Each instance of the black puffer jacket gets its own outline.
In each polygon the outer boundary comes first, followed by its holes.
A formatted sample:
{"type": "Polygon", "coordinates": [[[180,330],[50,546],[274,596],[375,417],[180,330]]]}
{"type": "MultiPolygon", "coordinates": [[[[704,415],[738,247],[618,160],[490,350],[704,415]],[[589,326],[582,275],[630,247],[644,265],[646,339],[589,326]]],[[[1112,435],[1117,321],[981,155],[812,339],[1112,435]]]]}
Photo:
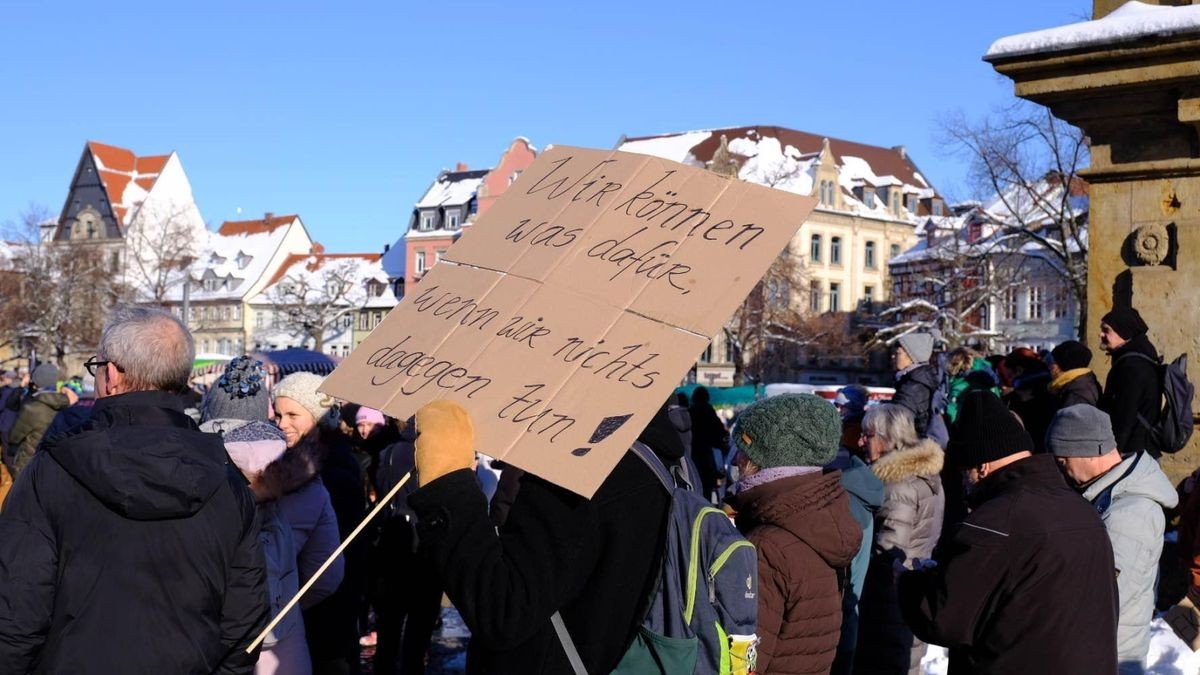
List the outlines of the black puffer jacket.
{"type": "Polygon", "coordinates": [[[1112,366],[1107,377],[1099,407],[1110,415],[1117,446],[1124,455],[1146,449],[1156,458],[1161,454],[1158,449],[1147,447],[1148,434],[1146,428],[1138,419],[1139,414],[1150,424],[1156,422],[1161,411],[1162,392],[1157,365],[1158,353],[1145,335],[1138,335],[1111,353],[1112,366]],[[1149,358],[1140,358],[1138,354],[1149,358]]]}
{"type": "Polygon", "coordinates": [[[901,405],[910,410],[914,416],[914,424],[918,435],[925,436],[931,417],[933,396],[940,384],[937,371],[932,365],[923,364],[907,371],[897,379],[896,391],[890,403],[901,405]]]}
{"type": "MultiPolygon", "coordinates": [[[[420,549],[442,573],[446,591],[472,633],[467,666],[468,673],[537,675],[571,673],[571,667],[551,623],[552,614],[559,610],[588,673],[611,673],[632,640],[657,577],[664,546],[668,496],[657,476],[634,454],[627,452],[590,501],[528,473],[524,475],[504,528],[499,535],[488,517],[486,501],[471,470],[458,470],[423,486],[408,499],[419,520],[420,549]]],[[[664,427],[654,438],[644,431],[640,439],[665,458],[680,460],[683,448],[664,413],[654,419],[664,427]]]]}
{"type": "Polygon", "coordinates": [[[950,648],[950,674],[1010,675],[1014,673],[1054,673],[1058,675],[1115,674],[1116,670],[1117,585],[1113,554],[1109,538],[1095,509],[1067,485],[1051,455],[1043,454],[1020,460],[987,477],[971,497],[976,509],[963,521],[941,552],[936,569],[902,574],[897,591],[903,615],[917,638],[950,648]]]}
{"type": "Polygon", "coordinates": [[[228,464],[219,436],[200,433],[173,396],[160,392],[135,392],[98,400],[89,423],[69,434],[50,438],[22,472],[0,517],[0,673],[108,673],[149,674],[252,673],[257,656],[242,652],[268,619],[264,563],[259,544],[254,500],[239,473],[228,464]]]}

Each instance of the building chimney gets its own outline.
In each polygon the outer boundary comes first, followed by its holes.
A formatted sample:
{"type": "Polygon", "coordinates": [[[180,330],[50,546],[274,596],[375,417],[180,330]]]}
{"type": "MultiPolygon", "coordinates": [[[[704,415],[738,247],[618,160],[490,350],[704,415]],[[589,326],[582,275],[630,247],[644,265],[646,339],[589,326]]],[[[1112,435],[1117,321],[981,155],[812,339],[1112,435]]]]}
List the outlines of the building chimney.
{"type": "Polygon", "coordinates": [[[891,148],[898,153],[902,158],[907,159],[907,153],[905,145],[899,145],[891,148]]]}
{"type": "Polygon", "coordinates": [[[317,242],[314,242],[310,250],[310,255],[319,255],[325,253],[325,247],[321,244],[317,242]]]}
{"type": "Polygon", "coordinates": [[[389,252],[390,248],[390,244],[385,243],[383,251],[385,254],[389,252]]]}
{"type": "Polygon", "coordinates": [[[274,212],[265,212],[264,219],[265,224],[269,225],[274,217],[274,212]]]}
{"type": "Polygon", "coordinates": [[[468,165],[463,162],[457,162],[455,172],[463,172],[468,171],[468,165]]]}

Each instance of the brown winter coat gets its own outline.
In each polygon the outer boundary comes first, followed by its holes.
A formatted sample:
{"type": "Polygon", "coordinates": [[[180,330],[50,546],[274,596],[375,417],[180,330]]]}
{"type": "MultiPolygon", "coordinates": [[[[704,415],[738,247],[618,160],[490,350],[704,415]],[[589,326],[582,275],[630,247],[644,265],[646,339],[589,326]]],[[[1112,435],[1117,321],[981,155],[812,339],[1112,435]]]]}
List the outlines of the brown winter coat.
{"type": "Polygon", "coordinates": [[[747,489],[736,496],[737,526],[757,548],[759,564],[758,673],[812,674],[829,672],[840,636],[842,598],[838,571],[847,568],[862,544],[862,530],[850,513],[848,496],[840,484],[841,471],[784,478],[747,489]]]}
{"type": "Polygon", "coordinates": [[[914,637],[901,615],[894,582],[892,560],[902,560],[910,569],[913,558],[930,559],[941,531],[945,504],[940,475],[944,462],[944,453],[934,441],[925,439],[915,448],[887,453],[870,467],[885,486],[884,504],[876,515],[874,545],[860,606],[859,638],[854,673],[919,673],[926,646],[914,637]]]}

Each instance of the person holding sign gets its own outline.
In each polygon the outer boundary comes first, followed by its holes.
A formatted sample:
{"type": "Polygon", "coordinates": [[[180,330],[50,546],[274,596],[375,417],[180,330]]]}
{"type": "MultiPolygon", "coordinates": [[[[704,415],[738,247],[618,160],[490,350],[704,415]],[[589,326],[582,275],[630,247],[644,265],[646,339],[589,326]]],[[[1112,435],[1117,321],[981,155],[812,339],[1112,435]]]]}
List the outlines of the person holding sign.
{"type": "MultiPolygon", "coordinates": [[[[652,592],[665,546],[663,527],[670,499],[652,470],[632,452],[627,452],[590,501],[527,472],[504,527],[498,533],[489,520],[487,503],[471,468],[475,460],[474,426],[468,413],[455,403],[436,399],[416,413],[416,462],[419,488],[408,500],[417,515],[420,547],[441,573],[448,595],[472,632],[467,664],[469,673],[537,675],[573,672],[550,618],[559,611],[588,673],[610,673],[618,663],[642,620],[643,604],[652,592]]],[[[659,413],[638,438],[669,462],[683,457],[683,446],[667,415],[659,413]]]]}

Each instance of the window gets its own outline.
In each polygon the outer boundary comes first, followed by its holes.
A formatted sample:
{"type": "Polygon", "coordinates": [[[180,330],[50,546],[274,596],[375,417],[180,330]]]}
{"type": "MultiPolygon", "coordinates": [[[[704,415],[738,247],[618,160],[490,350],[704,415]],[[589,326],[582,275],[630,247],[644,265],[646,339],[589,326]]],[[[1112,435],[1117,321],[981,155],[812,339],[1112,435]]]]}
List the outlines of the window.
{"type": "Polygon", "coordinates": [[[435,263],[440,262],[443,258],[444,254],[446,253],[446,249],[438,249],[435,253],[435,263]]]}
{"type": "Polygon", "coordinates": [[[1043,318],[1044,311],[1043,298],[1043,293],[1041,287],[1037,286],[1031,286],[1028,291],[1029,295],[1028,310],[1028,319],[1039,319],[1043,318]]]}
{"type": "Polygon", "coordinates": [[[839,307],[840,293],[840,283],[830,283],[829,300],[829,312],[837,312],[841,309],[839,307]]]}
{"type": "Polygon", "coordinates": [[[459,225],[459,213],[455,212],[447,212],[447,229],[457,229],[459,225]]]}
{"type": "Polygon", "coordinates": [[[1069,317],[1069,298],[1067,289],[1059,288],[1054,292],[1052,300],[1052,318],[1059,319],[1069,317]]]}
{"type": "Polygon", "coordinates": [[[819,281],[814,280],[810,282],[809,293],[809,308],[811,312],[816,313],[820,312],[821,306],[821,286],[819,281]]]}
{"type": "Polygon", "coordinates": [[[209,353],[209,343],[207,339],[201,340],[201,353],[209,353]]]}
{"type": "Polygon", "coordinates": [[[712,343],[710,342],[706,347],[699,360],[702,363],[712,363],[712,343]]]}
{"type": "Polygon", "coordinates": [[[373,319],[372,328],[377,327],[382,322],[383,316],[383,311],[375,311],[373,314],[373,319]]]}
{"type": "Polygon", "coordinates": [[[863,299],[866,303],[870,304],[874,302],[874,287],[869,285],[864,287],[863,299]]]}
{"type": "Polygon", "coordinates": [[[896,244],[892,244],[890,247],[889,259],[897,257],[900,253],[900,245],[896,244]]]}
{"type": "Polygon", "coordinates": [[[351,313],[346,313],[342,318],[342,323],[344,328],[350,328],[352,324],[353,317],[351,313]]]}
{"type": "Polygon", "coordinates": [[[865,242],[865,257],[864,264],[867,269],[875,269],[876,267],[875,242],[871,241],[865,242]]]}
{"type": "Polygon", "coordinates": [[[822,239],[821,235],[814,234],[811,238],[811,248],[810,252],[811,262],[816,263],[821,262],[822,252],[822,239]]]}
{"type": "Polygon", "coordinates": [[[359,314],[358,326],[358,330],[362,331],[369,330],[369,314],[364,311],[359,314]]]}
{"type": "Polygon", "coordinates": [[[916,215],[918,211],[919,201],[918,197],[914,195],[908,195],[907,200],[906,207],[911,215],[916,215]]]}
{"type": "Polygon", "coordinates": [[[423,213],[421,216],[421,223],[419,229],[423,231],[427,231],[433,229],[433,214],[429,213],[423,213]]]}
{"type": "Polygon", "coordinates": [[[932,214],[939,217],[943,215],[943,204],[940,200],[934,199],[936,200],[932,200],[932,214]]]}
{"type": "Polygon", "coordinates": [[[232,308],[232,319],[235,321],[242,321],[241,305],[234,305],[232,308]]]}
{"type": "Polygon", "coordinates": [[[423,274],[426,270],[425,252],[421,250],[416,251],[415,264],[415,270],[417,274],[423,274]]]}
{"type": "Polygon", "coordinates": [[[120,272],[121,260],[119,251],[113,251],[111,255],[110,266],[110,270],[112,273],[116,273],[120,272]]]}
{"type": "Polygon", "coordinates": [[[202,286],[204,291],[208,292],[212,292],[216,291],[217,287],[217,279],[209,277],[211,278],[205,278],[202,282],[202,286]]]}
{"type": "Polygon", "coordinates": [[[1017,295],[1016,290],[1011,288],[1004,291],[1003,300],[1004,307],[1003,314],[1005,320],[1015,320],[1017,316],[1017,295]]]}
{"type": "Polygon", "coordinates": [[[820,204],[831,207],[836,206],[836,184],[832,181],[824,180],[819,182],[819,200],[820,204]]]}
{"type": "Polygon", "coordinates": [[[784,281],[777,279],[772,279],[766,283],[767,305],[774,309],[784,309],[788,304],[787,289],[787,285],[784,281]]]}
{"type": "Polygon", "coordinates": [[[841,264],[841,237],[831,237],[830,254],[830,264],[837,265],[841,264]]]}
{"type": "Polygon", "coordinates": [[[264,328],[266,312],[261,311],[257,311],[255,314],[255,328],[264,328]]]}
{"type": "Polygon", "coordinates": [[[900,218],[901,204],[901,193],[897,190],[890,190],[891,200],[891,206],[894,217],[900,218]]]}
{"type": "Polygon", "coordinates": [[[863,201],[867,208],[874,209],[876,205],[875,198],[875,193],[873,189],[864,187],[863,190],[863,201]]]}

